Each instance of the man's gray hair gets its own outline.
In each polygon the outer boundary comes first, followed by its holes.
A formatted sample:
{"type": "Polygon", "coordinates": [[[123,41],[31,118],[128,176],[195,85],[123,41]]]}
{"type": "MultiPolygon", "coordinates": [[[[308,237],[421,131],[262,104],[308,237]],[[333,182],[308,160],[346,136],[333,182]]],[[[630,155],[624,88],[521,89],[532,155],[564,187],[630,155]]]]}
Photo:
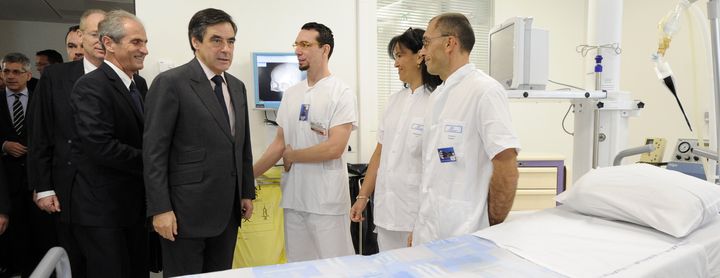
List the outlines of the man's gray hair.
{"type": "Polygon", "coordinates": [[[121,41],[125,37],[126,33],[124,27],[124,20],[131,20],[142,24],[140,20],[134,15],[126,11],[122,10],[114,10],[107,13],[105,19],[100,22],[98,28],[98,37],[100,38],[103,49],[106,47],[102,43],[102,38],[106,36],[110,38],[113,41],[117,43],[121,41]]]}
{"type": "Polygon", "coordinates": [[[4,56],[0,62],[0,68],[4,68],[5,67],[5,63],[18,63],[22,64],[23,70],[29,71],[31,70],[31,66],[30,59],[25,55],[21,53],[13,52],[15,53],[9,53],[4,56]]]}
{"type": "Polygon", "coordinates": [[[81,15],[80,22],[78,26],[81,31],[85,31],[87,28],[86,24],[87,25],[86,21],[89,16],[93,14],[100,14],[104,16],[107,14],[104,10],[98,9],[90,9],[88,10],[87,10],[81,15]]]}

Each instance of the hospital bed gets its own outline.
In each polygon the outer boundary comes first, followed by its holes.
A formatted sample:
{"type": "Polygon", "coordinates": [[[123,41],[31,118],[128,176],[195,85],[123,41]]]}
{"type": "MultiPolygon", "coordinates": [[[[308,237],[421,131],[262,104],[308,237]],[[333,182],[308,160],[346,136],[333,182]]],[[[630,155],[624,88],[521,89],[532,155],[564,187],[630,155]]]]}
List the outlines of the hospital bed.
{"type": "Polygon", "coordinates": [[[559,199],[566,201],[565,205],[515,217],[510,221],[467,235],[432,242],[419,246],[383,252],[370,256],[351,256],[279,265],[237,269],[187,277],[720,277],[720,189],[708,185],[705,192],[696,191],[688,196],[696,201],[682,201],[676,210],[683,213],[698,200],[702,215],[696,222],[678,218],[676,211],[668,211],[664,204],[673,203],[662,199],[668,196],[677,199],[684,198],[678,192],[691,192],[701,180],[686,181],[682,174],[669,174],[672,178],[657,174],[658,169],[650,166],[622,166],[614,169],[624,169],[626,175],[631,174],[636,180],[621,175],[608,178],[599,170],[592,171],[585,183],[600,183],[602,187],[585,187],[580,179],[570,191],[579,196],[584,190],[599,195],[592,198],[603,199],[601,195],[618,189],[627,194],[613,195],[608,207],[620,207],[622,211],[612,211],[602,207],[597,200],[577,198],[570,194],[559,199]],[[673,176],[683,182],[678,191],[663,192],[665,186],[659,183],[674,183],[673,176]],[[593,215],[581,206],[588,205],[594,209],[602,208],[593,215]],[[626,221],[614,220],[638,215],[642,217],[626,221]],[[632,208],[643,202],[656,203],[639,208],[632,208]],[[645,195],[634,194],[635,189],[642,189],[645,195]],[[650,192],[642,186],[653,186],[650,192]],[[614,213],[620,213],[615,217],[608,217],[614,213]],[[649,171],[644,175],[638,170],[649,171]],[[643,212],[650,218],[642,218],[643,212]],[[624,185],[629,181],[635,185],[624,185]],[[582,201],[580,206],[575,200],[582,201]]]}
{"type": "Polygon", "coordinates": [[[512,221],[483,230],[473,234],[433,242],[419,246],[383,252],[370,256],[351,256],[305,262],[231,270],[187,277],[517,277],[720,277],[720,220],[701,228],[685,238],[679,239],[646,227],[583,215],[562,207],[557,207],[521,216],[512,221]]]}

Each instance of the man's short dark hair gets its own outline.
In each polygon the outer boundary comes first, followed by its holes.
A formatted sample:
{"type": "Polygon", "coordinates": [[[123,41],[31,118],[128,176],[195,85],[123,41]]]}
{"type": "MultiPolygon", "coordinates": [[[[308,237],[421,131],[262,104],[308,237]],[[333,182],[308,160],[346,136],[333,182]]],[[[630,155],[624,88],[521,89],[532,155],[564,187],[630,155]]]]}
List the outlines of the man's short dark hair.
{"type": "Polygon", "coordinates": [[[0,67],[4,68],[5,67],[5,63],[19,63],[23,65],[23,69],[27,71],[29,71],[31,66],[29,58],[23,54],[15,52],[16,53],[9,53],[4,56],[0,62],[0,67]]]}
{"type": "Polygon", "coordinates": [[[471,25],[467,17],[459,13],[444,13],[433,18],[430,22],[435,21],[435,26],[442,35],[451,35],[457,37],[460,42],[461,49],[462,49],[470,53],[475,43],[475,36],[471,25]]]}
{"type": "Polygon", "coordinates": [[[233,21],[231,16],[225,12],[218,9],[209,8],[199,11],[194,14],[189,23],[188,30],[188,38],[190,43],[191,49],[194,53],[195,49],[192,43],[192,38],[194,38],[201,42],[202,42],[208,26],[210,26],[222,23],[230,23],[235,33],[237,33],[237,26],[233,21]]]}
{"type": "Polygon", "coordinates": [[[315,22],[308,22],[301,27],[302,30],[314,30],[319,33],[317,38],[316,38],[319,43],[319,47],[320,47],[326,44],[330,46],[330,50],[328,56],[328,60],[331,56],[334,48],[334,37],[332,32],[330,28],[329,28],[323,24],[315,22]]]}
{"type": "Polygon", "coordinates": [[[79,25],[76,25],[69,27],[67,32],[66,35],[65,39],[67,42],[67,39],[70,33],[75,32],[77,32],[79,29],[79,25]]]}
{"type": "Polygon", "coordinates": [[[50,65],[51,64],[63,63],[63,59],[61,54],[58,52],[52,49],[48,49],[36,52],[36,56],[46,56],[50,65]]]}

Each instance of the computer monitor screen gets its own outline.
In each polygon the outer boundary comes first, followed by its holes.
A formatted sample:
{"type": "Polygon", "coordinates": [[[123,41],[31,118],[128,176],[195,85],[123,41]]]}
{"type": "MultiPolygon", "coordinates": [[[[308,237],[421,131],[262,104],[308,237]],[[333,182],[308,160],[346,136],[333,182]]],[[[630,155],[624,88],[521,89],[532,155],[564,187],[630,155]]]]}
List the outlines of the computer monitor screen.
{"type": "Polygon", "coordinates": [[[489,36],[489,59],[490,69],[489,74],[499,82],[507,89],[515,90],[517,89],[544,90],[546,86],[548,73],[548,34],[547,30],[532,27],[532,17],[514,17],[491,29],[489,36]]]}
{"type": "Polygon", "coordinates": [[[507,88],[512,84],[515,64],[514,54],[515,44],[515,24],[508,24],[490,34],[490,64],[490,75],[501,83],[507,88]]]}
{"type": "Polygon", "coordinates": [[[284,92],[290,87],[296,84],[306,78],[305,72],[299,70],[299,65],[296,57],[294,53],[262,53],[253,53],[254,79],[255,109],[278,109],[284,92]]]}

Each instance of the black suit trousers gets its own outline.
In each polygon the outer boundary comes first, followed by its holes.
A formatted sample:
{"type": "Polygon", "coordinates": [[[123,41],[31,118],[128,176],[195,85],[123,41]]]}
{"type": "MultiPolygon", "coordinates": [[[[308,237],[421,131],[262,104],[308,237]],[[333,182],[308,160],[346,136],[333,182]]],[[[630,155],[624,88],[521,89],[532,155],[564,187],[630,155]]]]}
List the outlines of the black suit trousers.
{"type": "Polygon", "coordinates": [[[234,209],[231,217],[225,230],[218,236],[206,238],[184,238],[176,237],[174,241],[170,241],[161,237],[161,243],[163,263],[163,277],[170,277],[226,270],[232,268],[232,263],[238,232],[238,225],[235,211],[234,209]]]}
{"type": "Polygon", "coordinates": [[[64,222],[57,222],[57,234],[59,245],[65,250],[68,255],[72,272],[72,277],[77,278],[87,278],[86,269],[87,269],[85,259],[83,256],[76,238],[72,230],[72,225],[68,223],[64,222]]]}
{"type": "Polygon", "coordinates": [[[149,277],[149,272],[147,266],[147,229],[143,224],[127,227],[103,227],[85,226],[72,224],[72,232],[84,257],[86,264],[86,276],[92,278],[96,277],[109,278],[115,277],[120,278],[136,278],[149,277]]]}
{"type": "Polygon", "coordinates": [[[32,200],[32,192],[23,190],[11,198],[11,203],[13,209],[9,216],[9,225],[7,230],[0,238],[0,267],[7,268],[11,272],[19,272],[22,277],[28,277],[49,249],[57,245],[57,238],[55,232],[55,220],[53,216],[39,209],[32,200]]]}

